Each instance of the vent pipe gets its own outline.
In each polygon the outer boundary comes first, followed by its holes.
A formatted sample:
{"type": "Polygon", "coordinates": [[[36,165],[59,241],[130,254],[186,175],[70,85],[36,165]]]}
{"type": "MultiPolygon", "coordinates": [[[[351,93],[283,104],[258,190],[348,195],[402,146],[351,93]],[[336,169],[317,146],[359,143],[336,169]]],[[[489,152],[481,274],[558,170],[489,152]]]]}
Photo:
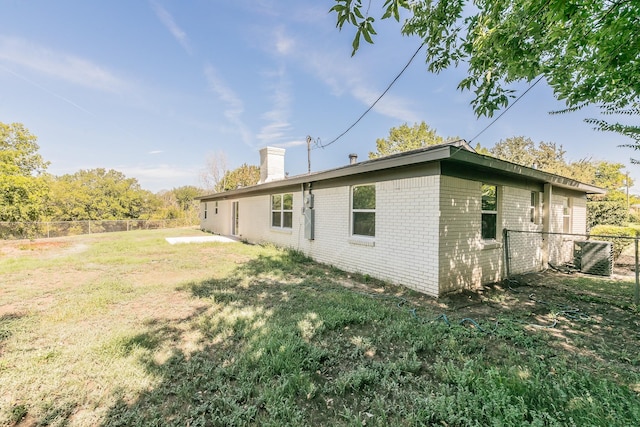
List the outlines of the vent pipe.
{"type": "Polygon", "coordinates": [[[357,163],[357,159],[358,155],[354,153],[350,153],[352,154],[349,154],[349,164],[352,165],[357,163]]]}

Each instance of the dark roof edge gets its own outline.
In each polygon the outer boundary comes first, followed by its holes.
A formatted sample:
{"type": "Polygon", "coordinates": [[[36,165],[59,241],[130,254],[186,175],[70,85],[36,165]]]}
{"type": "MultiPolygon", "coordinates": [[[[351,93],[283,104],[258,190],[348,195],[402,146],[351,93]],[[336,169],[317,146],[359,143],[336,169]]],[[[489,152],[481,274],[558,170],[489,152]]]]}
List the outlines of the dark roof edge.
{"type": "Polygon", "coordinates": [[[195,200],[211,200],[236,197],[255,192],[344,177],[422,163],[444,160],[473,164],[479,166],[497,169],[510,173],[521,175],[540,181],[548,182],[558,187],[582,191],[593,194],[603,194],[607,191],[600,188],[567,178],[534,169],[488,156],[479,154],[463,139],[427,147],[351,164],[328,170],[299,175],[279,180],[233,190],[196,197],[195,200]]]}
{"type": "Polygon", "coordinates": [[[538,170],[525,166],[503,160],[490,156],[475,153],[471,154],[460,150],[456,150],[451,154],[451,159],[454,160],[494,169],[499,169],[511,173],[549,183],[560,188],[582,191],[589,194],[605,194],[606,190],[599,187],[588,184],[566,177],[538,170]]]}

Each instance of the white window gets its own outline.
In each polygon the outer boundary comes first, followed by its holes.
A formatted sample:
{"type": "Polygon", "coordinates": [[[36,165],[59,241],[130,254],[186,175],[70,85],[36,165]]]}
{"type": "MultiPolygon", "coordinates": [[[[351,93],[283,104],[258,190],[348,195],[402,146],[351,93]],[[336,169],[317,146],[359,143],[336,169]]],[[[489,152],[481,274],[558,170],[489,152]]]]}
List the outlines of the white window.
{"type": "Polygon", "coordinates": [[[531,192],[530,213],[530,222],[534,224],[539,224],[540,222],[539,197],[539,193],[537,192],[531,192]]]}
{"type": "Polygon", "coordinates": [[[572,213],[571,198],[563,198],[563,210],[562,214],[563,226],[563,233],[571,233],[572,229],[572,217],[571,213],[572,213]]]}
{"type": "Polygon", "coordinates": [[[482,207],[481,220],[482,224],[481,229],[481,235],[483,240],[495,240],[497,235],[497,187],[493,185],[482,184],[482,207]]]}
{"type": "Polygon", "coordinates": [[[375,235],[376,196],[375,184],[356,186],[352,187],[351,196],[351,209],[352,213],[351,217],[352,221],[351,227],[352,235],[374,237],[375,235]]]}
{"type": "Polygon", "coordinates": [[[271,226],[277,228],[292,228],[293,202],[293,193],[288,193],[286,194],[272,195],[271,200],[271,226]]]}
{"type": "Polygon", "coordinates": [[[207,202],[205,202],[204,205],[204,219],[207,219],[207,202]]]}
{"type": "Polygon", "coordinates": [[[216,201],[215,204],[215,212],[214,212],[217,216],[218,212],[218,201],[216,201]]]}

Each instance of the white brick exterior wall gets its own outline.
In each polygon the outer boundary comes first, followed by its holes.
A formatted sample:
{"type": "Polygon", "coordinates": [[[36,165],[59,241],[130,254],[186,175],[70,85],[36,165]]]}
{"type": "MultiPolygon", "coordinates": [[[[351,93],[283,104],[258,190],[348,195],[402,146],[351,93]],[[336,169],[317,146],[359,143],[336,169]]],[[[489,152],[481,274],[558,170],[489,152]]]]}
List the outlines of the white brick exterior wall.
{"type": "Polygon", "coordinates": [[[504,200],[503,187],[498,187],[498,229],[495,241],[484,241],[481,236],[482,183],[458,178],[442,176],[440,204],[441,208],[439,270],[440,268],[440,292],[444,293],[461,289],[471,289],[484,283],[495,282],[501,278],[503,265],[502,258],[502,240],[500,223],[504,226],[504,200]]]}
{"type": "MultiPolygon", "coordinates": [[[[252,242],[267,242],[300,250],[317,261],[335,266],[350,272],[358,272],[405,286],[430,295],[438,296],[451,291],[474,288],[482,284],[499,281],[505,272],[503,229],[541,232],[543,227],[541,217],[534,224],[530,220],[531,190],[502,185],[498,186],[498,202],[497,235],[495,241],[484,241],[481,237],[481,182],[439,175],[376,182],[376,229],[374,238],[351,236],[350,186],[344,185],[328,188],[313,189],[315,216],[315,240],[307,240],[304,236],[303,195],[301,190],[293,192],[293,227],[288,230],[275,229],[271,227],[270,195],[238,198],[240,215],[239,236],[252,242]]],[[[528,234],[524,246],[511,253],[509,264],[512,273],[542,269],[542,244],[540,234],[528,234]]],[[[201,202],[202,228],[219,234],[231,234],[232,200],[218,201],[218,215],[215,214],[215,202],[208,202],[207,219],[202,218],[203,206],[201,202]]],[[[574,232],[584,233],[586,225],[586,199],[572,196],[573,217],[572,228],[574,232]]],[[[562,199],[567,196],[554,194],[550,211],[552,231],[562,229],[562,199]]],[[[540,203],[544,198],[540,192],[540,203]]]]}
{"type": "MultiPolygon", "coordinates": [[[[303,199],[301,191],[294,192],[293,227],[288,231],[270,228],[270,195],[241,198],[239,202],[240,221],[239,230],[242,238],[255,242],[271,242],[281,246],[300,250],[320,262],[330,264],[347,271],[358,272],[405,286],[430,295],[438,296],[438,221],[439,215],[438,196],[440,176],[431,176],[380,182],[376,183],[376,238],[350,236],[350,186],[313,190],[315,215],[315,240],[311,241],[304,238],[304,218],[302,212],[303,199]]],[[[203,220],[202,228],[215,233],[229,234],[231,220],[231,201],[219,202],[219,216],[212,216],[209,205],[207,220],[203,220]]]]}
{"type": "Polygon", "coordinates": [[[509,252],[509,270],[511,274],[516,274],[533,271],[539,271],[543,269],[542,234],[536,234],[543,230],[542,221],[542,202],[543,196],[541,192],[536,192],[538,197],[536,209],[535,222],[531,221],[531,190],[508,187],[504,186],[503,191],[503,216],[502,227],[509,230],[523,231],[526,233],[510,233],[509,252]]]}

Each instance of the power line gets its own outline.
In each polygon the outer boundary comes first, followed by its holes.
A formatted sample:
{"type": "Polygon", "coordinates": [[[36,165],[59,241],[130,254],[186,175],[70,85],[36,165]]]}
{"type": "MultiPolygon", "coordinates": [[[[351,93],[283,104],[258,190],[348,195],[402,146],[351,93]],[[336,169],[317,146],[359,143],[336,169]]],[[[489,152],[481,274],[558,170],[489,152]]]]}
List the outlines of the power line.
{"type": "Polygon", "coordinates": [[[390,89],[393,85],[401,76],[404,72],[409,66],[417,55],[425,43],[423,42],[414,53],[411,57],[407,63],[403,68],[382,93],[360,117],[350,126],[343,132],[327,144],[320,144],[319,147],[324,148],[334,143],[356,126],[361,119],[371,110],[390,89]]]}
{"type": "Polygon", "coordinates": [[[531,85],[519,96],[513,102],[509,104],[507,108],[490,123],[481,131],[479,133],[469,140],[469,144],[470,143],[482,134],[498,120],[525,95],[538,83],[542,80],[543,76],[541,76],[531,85]]]}

